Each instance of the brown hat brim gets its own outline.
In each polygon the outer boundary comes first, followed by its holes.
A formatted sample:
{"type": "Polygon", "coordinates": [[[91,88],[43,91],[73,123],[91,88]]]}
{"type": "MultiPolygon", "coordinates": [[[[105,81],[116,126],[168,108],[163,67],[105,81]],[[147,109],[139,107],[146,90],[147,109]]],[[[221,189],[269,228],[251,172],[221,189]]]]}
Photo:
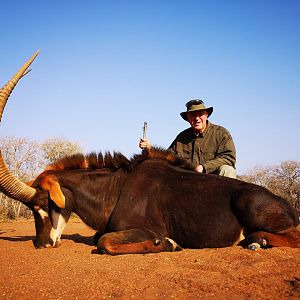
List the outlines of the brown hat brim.
{"type": "MultiPolygon", "coordinates": [[[[212,114],[213,110],[213,107],[209,107],[204,109],[188,110],[191,111],[206,111],[208,115],[208,117],[212,114]]],[[[189,112],[181,112],[180,114],[182,118],[186,121],[188,121],[187,117],[187,113],[189,112]]]]}

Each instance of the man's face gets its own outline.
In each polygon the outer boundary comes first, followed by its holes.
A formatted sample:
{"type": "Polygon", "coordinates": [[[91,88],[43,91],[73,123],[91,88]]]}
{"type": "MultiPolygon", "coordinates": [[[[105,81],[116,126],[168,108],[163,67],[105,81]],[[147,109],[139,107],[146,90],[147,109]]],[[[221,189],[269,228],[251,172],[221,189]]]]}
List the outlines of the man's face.
{"type": "Polygon", "coordinates": [[[188,120],[194,131],[198,133],[204,131],[206,127],[206,123],[208,116],[207,112],[204,110],[199,110],[201,111],[196,111],[188,112],[187,115],[188,120]]]}

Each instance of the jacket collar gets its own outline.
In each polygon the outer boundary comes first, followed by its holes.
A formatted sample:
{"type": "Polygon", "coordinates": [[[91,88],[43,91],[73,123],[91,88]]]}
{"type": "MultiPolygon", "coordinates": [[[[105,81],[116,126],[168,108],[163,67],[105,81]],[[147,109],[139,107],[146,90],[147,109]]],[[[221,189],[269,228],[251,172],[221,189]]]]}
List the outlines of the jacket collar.
{"type": "Polygon", "coordinates": [[[192,127],[190,128],[192,133],[195,137],[205,137],[205,136],[207,133],[209,129],[211,123],[207,120],[207,124],[205,129],[204,132],[196,133],[193,131],[192,127]]]}

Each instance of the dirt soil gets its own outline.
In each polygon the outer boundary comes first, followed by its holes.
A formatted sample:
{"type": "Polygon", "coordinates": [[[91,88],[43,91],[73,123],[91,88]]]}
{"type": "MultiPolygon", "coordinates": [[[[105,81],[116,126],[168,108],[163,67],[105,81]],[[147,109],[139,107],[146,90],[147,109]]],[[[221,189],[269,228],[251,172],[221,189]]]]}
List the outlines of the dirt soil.
{"type": "Polygon", "coordinates": [[[62,245],[58,248],[35,250],[32,241],[35,235],[34,220],[23,220],[11,222],[0,223],[0,299],[117,299],[212,299],[300,299],[300,249],[284,248],[274,248],[253,252],[237,246],[228,248],[195,250],[187,249],[180,252],[139,255],[130,255],[114,256],[96,254],[92,241],[94,231],[82,223],[79,219],[73,218],[68,224],[63,236],[62,245]]]}

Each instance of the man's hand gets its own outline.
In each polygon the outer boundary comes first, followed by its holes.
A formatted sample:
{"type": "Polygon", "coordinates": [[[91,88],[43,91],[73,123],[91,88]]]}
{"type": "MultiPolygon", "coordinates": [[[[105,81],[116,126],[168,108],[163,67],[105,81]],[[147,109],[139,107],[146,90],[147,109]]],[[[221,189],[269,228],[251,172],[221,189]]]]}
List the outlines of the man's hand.
{"type": "Polygon", "coordinates": [[[141,149],[145,149],[146,148],[150,149],[151,147],[150,141],[147,139],[140,139],[139,146],[141,149]]]}
{"type": "Polygon", "coordinates": [[[195,171],[202,173],[203,173],[204,169],[203,165],[198,165],[195,169],[195,171]]]}

